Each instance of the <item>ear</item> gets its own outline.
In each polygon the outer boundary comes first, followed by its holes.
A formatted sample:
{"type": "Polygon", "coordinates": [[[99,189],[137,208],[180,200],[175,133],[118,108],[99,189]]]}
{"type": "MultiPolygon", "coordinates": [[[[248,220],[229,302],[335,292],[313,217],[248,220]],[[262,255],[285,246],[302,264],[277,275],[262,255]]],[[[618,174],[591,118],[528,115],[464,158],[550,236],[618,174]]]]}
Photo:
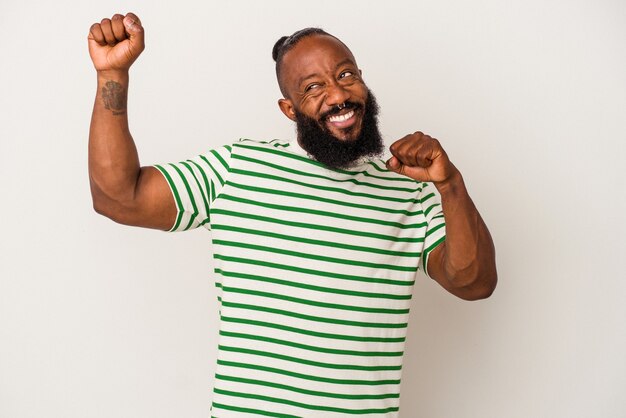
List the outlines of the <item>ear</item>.
{"type": "Polygon", "coordinates": [[[295,109],[290,99],[278,99],[278,104],[280,109],[283,113],[286,116],[293,121],[295,121],[296,120],[295,109]]]}

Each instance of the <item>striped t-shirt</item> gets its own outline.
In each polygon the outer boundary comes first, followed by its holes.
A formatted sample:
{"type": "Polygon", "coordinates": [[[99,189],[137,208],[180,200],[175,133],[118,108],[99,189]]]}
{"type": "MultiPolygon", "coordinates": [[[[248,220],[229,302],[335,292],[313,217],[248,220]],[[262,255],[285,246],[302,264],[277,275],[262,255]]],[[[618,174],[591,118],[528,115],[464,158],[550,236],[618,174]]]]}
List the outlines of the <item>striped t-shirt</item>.
{"type": "Polygon", "coordinates": [[[418,268],[425,269],[429,252],[445,239],[445,226],[439,197],[433,184],[418,182],[387,170],[382,160],[370,160],[349,170],[332,170],[309,158],[298,145],[280,141],[262,142],[243,140],[183,162],[156,166],[169,182],[179,212],[171,231],[181,231],[201,226],[211,230],[220,315],[219,344],[211,413],[213,417],[398,417],[401,370],[411,295],[418,268]]]}

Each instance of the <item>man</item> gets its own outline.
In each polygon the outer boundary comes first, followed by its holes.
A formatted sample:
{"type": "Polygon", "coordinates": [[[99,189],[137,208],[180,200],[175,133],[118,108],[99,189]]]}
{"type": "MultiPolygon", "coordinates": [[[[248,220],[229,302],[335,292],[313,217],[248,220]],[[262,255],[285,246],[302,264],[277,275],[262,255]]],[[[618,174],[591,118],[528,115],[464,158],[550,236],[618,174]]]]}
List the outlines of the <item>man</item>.
{"type": "Polygon", "coordinates": [[[126,105],[129,67],[144,49],[143,28],[138,17],[131,13],[102,20],[90,28],[89,51],[99,79],[90,132],[89,168],[94,210],[120,223],[174,231],[202,226],[211,229],[220,306],[220,340],[212,408],[213,417],[252,416],[397,416],[401,367],[411,293],[416,273],[419,267],[451,293],[468,301],[488,297],[496,286],[495,250],[488,231],[467,192],[461,176],[436,139],[417,131],[391,145],[392,156],[386,163],[375,157],[382,152],[375,98],[367,88],[352,53],[340,40],[318,29],[306,29],[279,40],[273,50],[279,86],[284,97],[278,101],[280,110],[298,125],[297,142],[243,140],[180,163],[141,168],[127,122],[126,105]]]}

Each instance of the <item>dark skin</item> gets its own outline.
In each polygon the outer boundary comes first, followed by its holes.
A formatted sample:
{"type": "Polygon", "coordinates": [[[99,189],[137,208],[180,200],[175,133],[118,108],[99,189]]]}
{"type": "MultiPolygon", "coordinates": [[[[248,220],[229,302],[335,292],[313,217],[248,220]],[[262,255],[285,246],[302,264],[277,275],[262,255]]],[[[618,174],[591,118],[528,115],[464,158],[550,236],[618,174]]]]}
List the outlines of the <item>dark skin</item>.
{"type": "Polygon", "coordinates": [[[177,213],[175,203],[165,179],[157,170],[151,167],[140,167],[138,154],[129,129],[126,105],[130,67],[144,49],[144,32],[140,21],[136,15],[130,13],[125,16],[117,14],[92,25],[88,37],[89,52],[97,73],[98,85],[91,122],[89,138],[89,177],[94,208],[97,212],[123,224],[166,230],[172,227],[177,213]]]}
{"type": "MultiPolygon", "coordinates": [[[[94,210],[118,222],[129,225],[168,230],[174,223],[176,216],[175,202],[164,177],[153,167],[140,167],[138,154],[129,129],[126,107],[130,67],[144,49],[144,30],[138,17],[130,12],[125,16],[117,14],[92,25],[88,36],[89,52],[97,73],[98,86],[89,134],[89,171],[94,210]]],[[[419,181],[432,182],[441,194],[446,226],[446,240],[431,252],[428,262],[428,273],[449,292],[464,299],[471,300],[489,297],[496,285],[495,251],[489,232],[467,192],[462,177],[437,140],[417,131],[397,141],[390,147],[393,157],[386,163],[389,169],[419,181]]],[[[289,118],[295,121],[295,110],[317,119],[334,106],[350,101],[364,105],[367,98],[367,89],[352,53],[336,39],[328,36],[313,35],[303,39],[284,56],[280,83],[287,96],[279,101],[280,110],[289,118]]],[[[339,116],[321,121],[339,140],[354,140],[360,134],[363,118],[362,111],[345,109],[339,116]]]]}
{"type": "MultiPolygon", "coordinates": [[[[451,162],[438,140],[418,131],[408,135],[393,143],[390,148],[392,156],[387,162],[388,169],[419,181],[432,182],[441,195],[443,211],[446,221],[446,240],[432,251],[428,260],[428,274],[452,294],[467,300],[483,299],[491,295],[496,286],[497,280],[494,245],[489,232],[467,191],[461,173],[451,162]]],[[[322,117],[328,110],[347,101],[364,104],[367,98],[367,89],[353,55],[346,46],[333,37],[325,35],[313,35],[303,39],[284,56],[281,69],[281,89],[288,96],[279,100],[279,107],[288,118],[294,120],[297,111],[318,120],[339,139],[349,141],[358,138],[363,118],[361,111],[344,110],[340,114],[348,118],[337,123],[322,117]]]]}

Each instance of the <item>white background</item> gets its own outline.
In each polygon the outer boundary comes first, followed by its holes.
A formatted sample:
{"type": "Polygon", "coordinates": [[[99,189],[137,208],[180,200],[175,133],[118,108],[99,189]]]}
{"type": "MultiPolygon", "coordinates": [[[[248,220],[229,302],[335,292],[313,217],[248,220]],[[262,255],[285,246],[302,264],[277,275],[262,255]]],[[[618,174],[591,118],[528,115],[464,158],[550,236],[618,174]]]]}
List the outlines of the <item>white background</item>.
{"type": "Polygon", "coordinates": [[[462,173],[496,243],[500,283],[491,299],[467,303],[450,295],[422,276],[415,287],[403,377],[402,418],[621,418],[626,416],[626,284],[625,263],[626,5],[624,1],[481,0],[477,1],[194,1],[59,1],[34,3],[0,0],[0,220],[0,418],[208,417],[215,352],[217,313],[211,268],[210,235],[205,230],[176,234],[122,227],[95,214],[91,206],[87,173],[87,136],[96,78],[87,53],[86,37],[90,24],[116,12],[134,11],[144,20],[148,46],[131,71],[130,124],[144,164],[184,159],[240,137],[260,139],[293,138],[293,126],[278,110],[271,48],[277,38],[306,26],[320,26],[344,40],[351,48],[381,106],[382,131],[388,143],[418,129],[439,138],[462,173]]]}

